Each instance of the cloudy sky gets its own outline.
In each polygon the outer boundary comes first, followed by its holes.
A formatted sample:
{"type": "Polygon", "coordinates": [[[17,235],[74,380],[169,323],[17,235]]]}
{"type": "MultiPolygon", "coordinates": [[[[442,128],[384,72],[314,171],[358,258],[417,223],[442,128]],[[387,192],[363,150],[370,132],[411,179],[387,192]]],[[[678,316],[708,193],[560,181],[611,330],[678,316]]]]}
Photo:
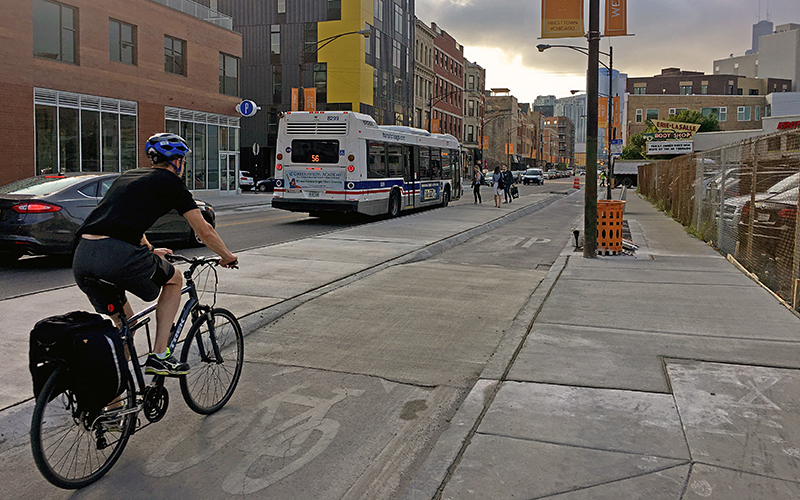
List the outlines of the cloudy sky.
{"type": "MultiPolygon", "coordinates": [[[[466,58],[483,66],[487,74],[487,87],[507,87],[522,102],[531,102],[539,95],[569,96],[570,89],[585,89],[586,57],[573,50],[552,48],[543,53],[537,52],[536,45],[542,43],[587,46],[585,39],[577,38],[541,40],[541,0],[416,0],[416,16],[427,24],[434,22],[463,45],[466,58]]],[[[628,0],[628,31],[636,36],[605,38],[601,40],[601,51],[607,52],[611,40],[614,50],[614,68],[633,77],[652,76],[660,73],[662,68],[673,67],[713,74],[712,61],[742,54],[752,46],[752,25],[763,19],[770,19],[775,26],[788,23],[800,24],[800,0],[628,0]]],[[[588,2],[586,2],[585,27],[588,31],[588,2]]],[[[604,16],[601,11],[601,30],[604,16]]],[[[600,1],[601,10],[606,2],[600,1]]]]}

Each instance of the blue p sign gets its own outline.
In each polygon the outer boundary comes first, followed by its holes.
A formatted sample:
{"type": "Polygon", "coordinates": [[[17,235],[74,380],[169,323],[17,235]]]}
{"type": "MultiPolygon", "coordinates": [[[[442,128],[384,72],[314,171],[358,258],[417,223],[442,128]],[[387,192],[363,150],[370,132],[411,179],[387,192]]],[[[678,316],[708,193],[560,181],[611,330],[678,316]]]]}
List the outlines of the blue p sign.
{"type": "Polygon", "coordinates": [[[258,109],[256,103],[250,100],[244,100],[236,106],[237,111],[244,117],[249,117],[254,115],[258,109]]]}

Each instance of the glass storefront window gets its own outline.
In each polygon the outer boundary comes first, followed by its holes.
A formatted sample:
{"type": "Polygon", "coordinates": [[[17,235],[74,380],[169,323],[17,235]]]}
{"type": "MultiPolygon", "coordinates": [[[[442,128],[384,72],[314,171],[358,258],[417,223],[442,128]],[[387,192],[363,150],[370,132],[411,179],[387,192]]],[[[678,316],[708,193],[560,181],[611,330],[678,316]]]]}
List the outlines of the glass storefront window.
{"type": "Polygon", "coordinates": [[[79,130],[79,110],[71,108],[61,108],[59,111],[59,118],[60,172],[76,172],[80,171],[79,130]]]}
{"type": "Polygon", "coordinates": [[[37,105],[35,108],[36,132],[36,170],[37,174],[47,174],[57,172],[57,141],[56,108],[47,106],[41,106],[37,105]]]}
{"type": "Polygon", "coordinates": [[[208,125],[207,130],[208,158],[208,162],[207,189],[219,189],[219,152],[218,133],[219,127],[215,125],[208,125]]]}
{"type": "Polygon", "coordinates": [[[206,125],[196,123],[194,126],[194,144],[192,147],[195,166],[195,170],[194,189],[207,189],[206,178],[206,171],[207,167],[206,160],[206,125]]]}
{"type": "Polygon", "coordinates": [[[100,113],[95,111],[85,110],[81,110],[81,144],[82,158],[81,167],[82,171],[90,171],[95,172],[100,171],[100,113]]]}
{"type": "Polygon", "coordinates": [[[137,168],[137,138],[136,117],[131,115],[120,115],[120,142],[121,170],[127,170],[137,168]]]}
{"type": "Polygon", "coordinates": [[[110,113],[102,113],[102,171],[107,172],[120,172],[119,137],[119,132],[118,115],[110,113]]]}
{"type": "MultiPolygon", "coordinates": [[[[185,168],[184,179],[189,189],[194,189],[194,152],[186,154],[184,170],[185,168]]],[[[189,145],[193,144],[193,123],[181,122],[180,126],[181,130],[180,134],[189,145]]]]}

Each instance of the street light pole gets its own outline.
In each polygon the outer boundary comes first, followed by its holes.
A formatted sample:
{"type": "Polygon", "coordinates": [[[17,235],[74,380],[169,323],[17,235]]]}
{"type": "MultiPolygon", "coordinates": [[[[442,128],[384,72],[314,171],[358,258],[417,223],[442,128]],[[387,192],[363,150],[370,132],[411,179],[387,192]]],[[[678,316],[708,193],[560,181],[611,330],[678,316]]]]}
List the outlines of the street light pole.
{"type": "Polygon", "coordinates": [[[596,258],[597,250],[597,150],[598,126],[598,77],[600,36],[599,25],[599,0],[589,0],[589,22],[588,45],[589,57],[587,75],[587,117],[586,170],[584,224],[584,230],[585,240],[583,254],[583,258],[596,258]]]}
{"type": "Polygon", "coordinates": [[[609,78],[608,101],[607,126],[606,136],[607,156],[607,199],[612,200],[613,172],[613,166],[611,148],[611,141],[615,135],[612,134],[613,128],[613,47],[609,45],[609,78]]]}

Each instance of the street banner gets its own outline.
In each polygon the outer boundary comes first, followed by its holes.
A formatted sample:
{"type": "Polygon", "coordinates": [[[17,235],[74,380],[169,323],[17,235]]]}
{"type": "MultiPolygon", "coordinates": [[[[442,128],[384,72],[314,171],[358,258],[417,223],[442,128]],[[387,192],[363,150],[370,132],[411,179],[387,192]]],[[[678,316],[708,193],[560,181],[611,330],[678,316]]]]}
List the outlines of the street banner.
{"type": "Polygon", "coordinates": [[[481,149],[489,149],[489,140],[488,136],[482,136],[482,145],[481,149]]]}
{"type": "Polygon", "coordinates": [[[316,86],[311,88],[304,88],[304,110],[311,112],[316,111],[316,86]]]}
{"type": "MultiPolygon", "coordinates": [[[[608,129],[608,97],[600,97],[598,100],[598,127],[606,129],[606,136],[611,132],[608,129]]],[[[620,130],[620,121],[621,117],[620,114],[621,110],[619,97],[614,97],[612,103],[613,108],[612,111],[612,129],[620,130]]]]}
{"type": "Polygon", "coordinates": [[[291,111],[298,111],[299,109],[299,89],[297,88],[292,88],[291,99],[291,111]]]}
{"type": "Polygon", "coordinates": [[[627,36],[627,0],[606,0],[605,19],[605,31],[604,36],[608,37],[613,36],[627,36]]]}
{"type": "Polygon", "coordinates": [[[431,132],[434,133],[440,133],[440,119],[433,119],[432,121],[432,125],[431,132]]]}
{"type": "Polygon", "coordinates": [[[506,143],[505,146],[505,154],[514,154],[514,143],[506,143]]]}
{"type": "Polygon", "coordinates": [[[555,38],[584,37],[586,33],[584,27],[584,0],[542,0],[542,18],[541,22],[542,30],[541,38],[555,38]]]}

